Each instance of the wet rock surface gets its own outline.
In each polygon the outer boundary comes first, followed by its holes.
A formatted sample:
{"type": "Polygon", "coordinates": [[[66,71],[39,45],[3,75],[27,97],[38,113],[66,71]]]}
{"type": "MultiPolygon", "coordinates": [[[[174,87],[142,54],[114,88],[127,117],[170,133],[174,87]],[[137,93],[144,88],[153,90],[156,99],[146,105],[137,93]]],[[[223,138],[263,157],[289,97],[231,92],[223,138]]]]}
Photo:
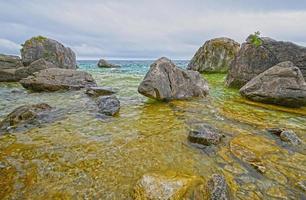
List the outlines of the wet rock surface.
{"type": "Polygon", "coordinates": [[[244,86],[240,90],[240,94],[245,97],[252,100],[261,102],[274,104],[291,107],[300,107],[306,105],[306,84],[301,72],[298,67],[294,66],[292,62],[289,61],[280,63],[270,68],[264,72],[255,77],[244,86]]]}
{"type": "Polygon", "coordinates": [[[188,65],[187,69],[202,72],[215,72],[213,73],[219,72],[223,73],[228,71],[229,67],[237,54],[239,50],[240,46],[240,44],[231,39],[227,38],[216,38],[205,42],[205,44],[201,47],[198,50],[188,65]]]}
{"type": "Polygon", "coordinates": [[[301,139],[292,131],[288,130],[284,131],[282,131],[280,135],[280,139],[285,142],[287,142],[293,145],[298,145],[302,143],[301,139]]]}
{"type": "Polygon", "coordinates": [[[103,96],[112,95],[116,93],[112,88],[108,87],[100,87],[96,86],[98,87],[90,87],[86,89],[85,93],[90,96],[95,97],[103,96]]]}
{"type": "Polygon", "coordinates": [[[98,62],[97,66],[103,68],[117,68],[121,66],[113,64],[112,64],[103,59],[100,59],[98,62]]]}
{"type": "Polygon", "coordinates": [[[218,130],[210,126],[206,125],[202,125],[195,128],[189,132],[188,139],[191,143],[194,143],[203,145],[207,146],[212,145],[216,145],[220,143],[223,136],[224,135],[220,134],[218,130]]]}
{"type": "Polygon", "coordinates": [[[214,200],[228,200],[233,199],[231,195],[227,184],[224,176],[219,174],[213,174],[211,178],[208,182],[208,190],[209,198],[207,199],[214,200]]]}
{"type": "Polygon", "coordinates": [[[20,82],[24,88],[34,91],[40,92],[45,91],[51,92],[61,90],[79,89],[94,86],[96,86],[96,82],[90,74],[86,72],[67,69],[52,68],[48,69],[42,70],[41,71],[34,73],[34,75],[21,80],[20,82]]]}
{"type": "Polygon", "coordinates": [[[162,100],[187,99],[193,97],[204,97],[209,94],[209,89],[207,81],[203,79],[201,75],[197,72],[190,70],[184,70],[179,68],[172,62],[168,58],[162,57],[156,61],[151,65],[149,70],[143,80],[140,84],[138,88],[138,92],[143,95],[153,99],[162,100]]]}
{"type": "Polygon", "coordinates": [[[47,113],[53,108],[47,104],[43,103],[40,104],[28,105],[21,106],[12,111],[0,124],[0,134],[3,133],[9,132],[15,129],[17,129],[24,128],[28,126],[32,126],[39,125],[39,120],[43,120],[42,119],[45,113],[46,114],[47,113]]]}
{"type": "Polygon", "coordinates": [[[53,63],[55,65],[59,68],[70,69],[76,69],[76,58],[75,54],[70,48],[66,47],[60,43],[58,41],[41,36],[37,36],[25,41],[21,50],[21,55],[23,64],[26,66],[30,65],[33,62],[37,60],[42,58],[49,62],[53,63]]]}
{"type": "Polygon", "coordinates": [[[110,96],[103,96],[98,98],[97,101],[98,106],[100,114],[101,113],[109,116],[113,116],[119,113],[120,107],[120,102],[116,96],[112,95],[110,96]]]}
{"type": "Polygon", "coordinates": [[[202,200],[206,199],[205,194],[203,183],[201,179],[194,176],[190,176],[182,175],[174,173],[166,174],[152,173],[148,173],[150,174],[146,174],[139,180],[134,188],[134,193],[133,195],[135,200],[166,200],[171,199],[175,200],[184,199],[193,199],[202,200]]]}
{"type": "Polygon", "coordinates": [[[226,81],[227,86],[240,88],[249,81],[256,76],[265,71],[271,67],[281,62],[290,61],[300,69],[305,79],[306,76],[306,48],[297,45],[290,42],[277,41],[267,37],[263,37],[259,39],[263,42],[259,47],[251,43],[249,37],[246,42],[242,44],[237,56],[231,65],[226,81]]]}

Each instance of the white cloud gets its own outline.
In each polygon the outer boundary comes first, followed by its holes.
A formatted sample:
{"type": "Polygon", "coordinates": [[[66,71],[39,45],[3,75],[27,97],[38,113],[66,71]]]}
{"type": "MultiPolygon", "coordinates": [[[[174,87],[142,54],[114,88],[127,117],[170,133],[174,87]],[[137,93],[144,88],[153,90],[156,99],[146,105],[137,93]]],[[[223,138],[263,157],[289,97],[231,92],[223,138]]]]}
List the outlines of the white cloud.
{"type": "Polygon", "coordinates": [[[85,2],[80,0],[52,1],[41,2],[37,0],[27,1],[12,1],[0,2],[1,11],[0,16],[0,25],[2,29],[0,37],[14,42],[18,44],[35,35],[43,35],[56,39],[75,50],[78,57],[89,57],[152,58],[164,55],[174,58],[190,58],[198,48],[207,40],[215,37],[226,36],[241,42],[251,33],[258,30],[264,35],[281,40],[288,40],[302,44],[306,42],[306,28],[305,24],[306,18],[306,10],[305,3],[293,0],[289,2],[284,0],[280,0],[276,3],[272,0],[259,1],[251,0],[247,1],[243,0],[222,0],[218,1],[206,0],[190,0],[187,5],[185,0],[169,0],[143,1],[137,0],[125,1],[119,0],[115,1],[105,0],[85,2]],[[19,9],[15,10],[18,3],[19,9]]]}
{"type": "Polygon", "coordinates": [[[0,38],[0,51],[3,52],[10,54],[20,54],[18,53],[21,48],[21,45],[17,44],[14,42],[6,39],[0,38]]]}

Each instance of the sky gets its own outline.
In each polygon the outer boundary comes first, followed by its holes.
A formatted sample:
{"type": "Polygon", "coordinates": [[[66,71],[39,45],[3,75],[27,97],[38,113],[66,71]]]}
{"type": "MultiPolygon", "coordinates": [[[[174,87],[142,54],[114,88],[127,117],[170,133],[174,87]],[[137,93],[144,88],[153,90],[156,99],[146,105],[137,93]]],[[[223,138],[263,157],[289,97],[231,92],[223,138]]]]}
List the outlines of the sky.
{"type": "Polygon", "coordinates": [[[97,59],[101,58],[112,59],[155,59],[162,56],[166,56],[172,59],[190,59],[198,49],[207,40],[219,37],[229,37],[240,43],[244,42],[247,36],[256,31],[260,31],[262,36],[267,36],[278,40],[291,41],[306,46],[306,0],[184,0],[71,0],[0,0],[0,53],[7,54],[19,55],[22,43],[33,36],[42,35],[56,40],[71,48],[76,54],[78,59],[97,59]]]}

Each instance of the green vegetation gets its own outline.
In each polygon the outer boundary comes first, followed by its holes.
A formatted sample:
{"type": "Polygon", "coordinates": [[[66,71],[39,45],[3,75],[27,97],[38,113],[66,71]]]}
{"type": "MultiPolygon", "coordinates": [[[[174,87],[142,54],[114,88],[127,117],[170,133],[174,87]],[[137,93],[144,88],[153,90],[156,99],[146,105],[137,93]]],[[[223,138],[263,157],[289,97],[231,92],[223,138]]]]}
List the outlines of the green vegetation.
{"type": "Polygon", "coordinates": [[[20,45],[23,47],[26,45],[32,45],[32,41],[42,42],[47,39],[46,37],[39,35],[40,36],[33,37],[25,42],[25,43],[20,45]]]}
{"type": "Polygon", "coordinates": [[[255,33],[250,35],[250,41],[254,46],[259,47],[261,44],[262,46],[262,41],[259,36],[260,36],[260,32],[259,31],[255,32],[255,33]]]}

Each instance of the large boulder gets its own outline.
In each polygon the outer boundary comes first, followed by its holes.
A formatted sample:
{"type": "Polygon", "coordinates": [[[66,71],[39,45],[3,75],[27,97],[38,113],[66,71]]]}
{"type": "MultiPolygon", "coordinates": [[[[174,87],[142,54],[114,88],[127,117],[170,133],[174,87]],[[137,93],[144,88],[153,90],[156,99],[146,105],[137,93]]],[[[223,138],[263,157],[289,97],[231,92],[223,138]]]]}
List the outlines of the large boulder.
{"type": "Polygon", "coordinates": [[[277,41],[267,37],[257,38],[261,41],[259,46],[252,43],[250,36],[245,43],[243,43],[235,59],[232,63],[228,74],[226,82],[227,86],[240,88],[254,77],[270,68],[275,65],[281,62],[290,61],[294,63],[298,67],[299,67],[305,79],[306,76],[306,48],[297,45],[290,42],[277,41]]]}
{"type": "Polygon", "coordinates": [[[41,71],[34,73],[34,75],[21,80],[20,83],[27,89],[34,91],[51,91],[49,92],[61,90],[78,89],[94,86],[97,86],[95,81],[92,76],[88,73],[83,71],[78,71],[69,69],[51,68],[49,69],[41,70],[41,71]]]}
{"type": "Polygon", "coordinates": [[[8,55],[0,54],[0,82],[5,82],[18,81],[18,79],[15,74],[15,73],[17,69],[22,67],[23,66],[21,60],[18,56],[14,56],[8,55]]]}
{"type": "Polygon", "coordinates": [[[217,38],[206,41],[202,47],[200,47],[188,65],[188,69],[197,71],[202,72],[219,72],[223,73],[228,71],[229,67],[237,54],[239,50],[240,46],[240,44],[235,41],[231,39],[222,37],[223,38],[217,38]]]}
{"type": "Polygon", "coordinates": [[[25,78],[34,74],[34,73],[44,69],[53,68],[57,68],[57,66],[52,63],[45,60],[46,59],[41,58],[41,59],[35,61],[30,64],[29,66],[25,67],[18,68],[15,73],[17,79],[19,80],[23,78],[25,78]]]}
{"type": "Polygon", "coordinates": [[[168,58],[162,57],[156,61],[152,64],[144,79],[140,84],[137,91],[145,96],[159,100],[187,99],[193,97],[204,97],[209,93],[209,89],[208,84],[198,72],[190,70],[184,70],[177,67],[168,58]]]}
{"type": "Polygon", "coordinates": [[[75,54],[70,48],[66,47],[60,43],[55,40],[47,38],[40,36],[36,37],[34,37],[28,40],[23,44],[23,48],[21,50],[22,61],[25,66],[29,65],[36,60],[43,58],[47,61],[52,63],[58,67],[60,68],[69,69],[76,69],[76,58],[75,54]]]}
{"type": "Polygon", "coordinates": [[[294,66],[293,62],[287,61],[278,64],[270,68],[257,76],[250,81],[244,86],[240,90],[241,95],[249,99],[260,102],[274,104],[291,107],[300,107],[306,105],[306,84],[301,72],[298,67],[294,66]]]}
{"type": "Polygon", "coordinates": [[[41,119],[42,121],[45,115],[45,114],[51,110],[51,106],[48,106],[50,105],[44,103],[40,103],[40,104],[31,105],[27,105],[21,106],[12,111],[8,116],[6,116],[4,120],[0,122],[0,134],[10,132],[13,130],[19,130],[17,129],[27,128],[31,126],[39,125],[41,119]]]}
{"type": "Polygon", "coordinates": [[[203,183],[203,180],[197,177],[178,174],[174,172],[167,172],[166,174],[158,173],[149,173],[144,175],[137,183],[134,189],[133,195],[135,200],[170,200],[187,199],[191,199],[204,200],[206,196],[205,193],[206,192],[205,187],[203,183]]]}
{"type": "Polygon", "coordinates": [[[100,59],[97,64],[98,67],[105,68],[117,68],[121,66],[113,64],[112,64],[103,59],[100,59]]]}

